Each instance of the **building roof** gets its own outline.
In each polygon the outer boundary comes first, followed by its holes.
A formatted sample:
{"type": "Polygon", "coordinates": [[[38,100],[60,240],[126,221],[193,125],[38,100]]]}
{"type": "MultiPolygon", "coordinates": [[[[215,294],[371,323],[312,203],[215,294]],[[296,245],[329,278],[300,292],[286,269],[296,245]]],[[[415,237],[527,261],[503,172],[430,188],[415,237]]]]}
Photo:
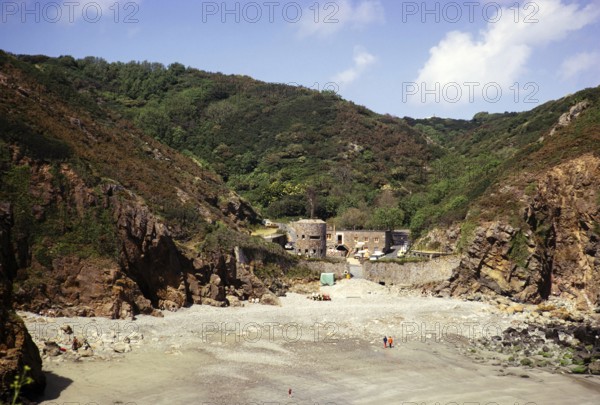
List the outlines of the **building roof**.
{"type": "Polygon", "coordinates": [[[302,220],[298,220],[297,223],[312,224],[325,224],[325,221],[318,219],[300,219],[302,220]]]}
{"type": "Polygon", "coordinates": [[[353,232],[358,233],[385,233],[389,231],[381,230],[358,230],[344,229],[340,229],[336,231],[339,232],[345,232],[349,233],[353,232]]]}

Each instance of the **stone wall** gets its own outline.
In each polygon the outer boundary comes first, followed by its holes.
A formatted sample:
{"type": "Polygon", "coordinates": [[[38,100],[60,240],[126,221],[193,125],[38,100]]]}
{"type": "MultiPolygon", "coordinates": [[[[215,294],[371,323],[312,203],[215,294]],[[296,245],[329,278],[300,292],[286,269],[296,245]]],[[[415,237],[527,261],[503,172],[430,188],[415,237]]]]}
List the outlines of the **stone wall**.
{"type": "Polygon", "coordinates": [[[336,280],[343,278],[344,272],[349,268],[345,260],[345,259],[333,262],[333,261],[307,260],[302,260],[299,266],[308,268],[316,274],[320,275],[322,273],[334,273],[336,276],[336,280]]]}
{"type": "Polygon", "coordinates": [[[453,269],[459,265],[460,261],[460,257],[456,256],[446,256],[427,261],[408,263],[403,264],[394,262],[376,261],[374,262],[368,261],[363,264],[365,278],[371,281],[378,282],[385,282],[386,285],[396,285],[417,286],[434,282],[439,282],[447,280],[452,274],[453,269]]]}

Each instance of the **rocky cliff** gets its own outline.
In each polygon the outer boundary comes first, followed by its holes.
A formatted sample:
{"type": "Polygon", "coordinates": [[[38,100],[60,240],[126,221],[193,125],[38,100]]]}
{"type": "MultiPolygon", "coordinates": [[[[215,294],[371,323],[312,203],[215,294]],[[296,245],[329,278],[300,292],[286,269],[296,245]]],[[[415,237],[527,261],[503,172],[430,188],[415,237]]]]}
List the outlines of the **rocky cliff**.
{"type": "Polygon", "coordinates": [[[574,300],[580,309],[590,310],[600,306],[600,158],[590,153],[555,166],[537,177],[537,188],[531,196],[522,197],[521,226],[514,226],[505,221],[495,221],[482,224],[477,228],[459,265],[455,270],[449,282],[444,283],[438,290],[449,289],[453,295],[462,295],[477,292],[490,292],[513,297],[520,301],[537,303],[552,295],[574,300]]]}
{"type": "MultiPolygon", "coordinates": [[[[61,247],[43,238],[36,243],[28,244],[29,237],[16,241],[15,250],[23,252],[15,290],[18,309],[58,316],[102,316],[114,318],[131,318],[138,313],[160,315],[159,309],[173,310],[191,304],[229,305],[229,300],[244,300],[250,298],[260,298],[269,291],[253,273],[253,266],[262,265],[262,260],[236,259],[235,248],[217,250],[208,254],[180,241],[163,219],[155,214],[141,197],[118,184],[104,184],[94,188],[89,188],[68,164],[63,164],[58,172],[53,173],[47,164],[29,161],[26,168],[32,174],[30,194],[42,197],[32,209],[35,213],[33,220],[39,226],[49,225],[56,212],[56,208],[66,204],[73,216],[82,220],[91,213],[104,220],[104,231],[99,242],[114,248],[114,255],[80,254],[73,252],[62,254],[53,254],[47,250],[61,247]],[[55,179],[62,176],[62,183],[58,187],[55,179]]],[[[228,215],[238,215],[235,207],[244,205],[232,200],[227,206],[228,215]]]]}
{"type": "Polygon", "coordinates": [[[10,396],[10,384],[14,381],[16,376],[23,375],[25,366],[29,367],[28,375],[33,379],[33,383],[29,384],[22,389],[23,394],[41,394],[45,387],[45,376],[41,370],[42,364],[39,352],[23,322],[12,310],[12,283],[16,270],[16,263],[10,241],[11,237],[10,232],[13,222],[10,204],[0,202],[0,325],[3,325],[0,329],[0,403],[10,396]]]}
{"type": "Polygon", "coordinates": [[[260,221],[253,208],[228,189],[220,178],[197,161],[181,154],[142,133],[119,113],[57,81],[58,72],[47,72],[1,54],[2,79],[0,83],[0,199],[12,202],[15,209],[14,230],[10,243],[15,255],[14,301],[17,308],[52,315],[104,316],[114,318],[130,318],[140,313],[160,315],[160,309],[173,309],[192,304],[226,305],[249,298],[273,298],[264,284],[253,272],[269,265],[294,266],[286,252],[249,237],[249,226],[260,221]]]}

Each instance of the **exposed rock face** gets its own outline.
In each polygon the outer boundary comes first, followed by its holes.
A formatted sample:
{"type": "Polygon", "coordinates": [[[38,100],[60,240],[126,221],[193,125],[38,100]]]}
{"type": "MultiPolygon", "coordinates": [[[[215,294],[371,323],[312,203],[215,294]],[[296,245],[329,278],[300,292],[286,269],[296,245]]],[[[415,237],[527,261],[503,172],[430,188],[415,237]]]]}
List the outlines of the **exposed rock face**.
{"type": "Polygon", "coordinates": [[[12,225],[12,218],[10,205],[4,203],[0,205],[0,403],[8,398],[11,384],[16,376],[22,374],[26,365],[31,369],[28,375],[32,377],[35,382],[23,388],[22,393],[39,394],[43,392],[46,383],[45,376],[41,370],[42,364],[38,349],[34,343],[23,322],[12,310],[11,292],[12,288],[11,284],[16,272],[16,264],[10,241],[10,229],[12,225]]]}
{"type": "Polygon", "coordinates": [[[600,304],[600,159],[591,154],[559,166],[550,171],[540,184],[536,195],[527,212],[527,222],[540,237],[537,247],[542,263],[551,276],[548,293],[575,299],[581,307],[592,307],[600,304]]]}
{"type": "Polygon", "coordinates": [[[553,136],[557,131],[560,127],[565,127],[571,124],[571,122],[578,118],[581,113],[592,105],[588,100],[584,100],[571,107],[569,111],[561,115],[558,122],[551,130],[549,136],[553,136]]]}
{"type": "MultiPolygon", "coordinates": [[[[257,213],[235,193],[230,190],[216,174],[145,134],[110,108],[86,108],[98,100],[93,96],[86,102],[65,97],[63,91],[45,87],[48,82],[22,68],[24,64],[2,53],[0,81],[0,119],[2,148],[0,190],[2,200],[11,201],[18,209],[11,241],[16,260],[13,303],[16,308],[58,316],[104,316],[114,318],[129,318],[139,313],[160,315],[160,309],[172,310],[186,305],[199,304],[223,306],[250,298],[261,298],[269,291],[253,271],[273,259],[264,260],[259,251],[269,252],[246,238],[248,224],[258,223],[257,213]],[[233,250],[236,245],[244,245],[249,261],[233,250]],[[210,249],[202,249],[203,237],[212,238],[210,249]],[[224,231],[228,243],[221,245],[219,231],[224,231]]],[[[273,255],[276,261],[286,254],[282,251],[273,255]]]]}
{"type": "Polygon", "coordinates": [[[415,244],[419,249],[423,249],[435,251],[448,252],[452,252],[456,251],[456,247],[460,236],[460,226],[456,224],[447,228],[435,228],[431,230],[424,236],[417,240],[415,244]]]}
{"type": "Polygon", "coordinates": [[[459,295],[477,292],[494,293],[512,296],[523,301],[531,301],[535,302],[540,300],[546,276],[539,265],[539,261],[530,250],[530,238],[506,223],[494,222],[477,228],[474,239],[463,256],[459,266],[454,272],[450,280],[452,294],[459,295]],[[519,259],[515,258],[515,250],[521,248],[523,257],[519,259]],[[514,240],[518,236],[519,244],[525,240],[525,246],[516,247],[514,240]]]}
{"type": "MultiPolygon", "coordinates": [[[[68,204],[82,217],[91,210],[103,210],[112,218],[107,226],[114,230],[118,254],[114,257],[92,257],[83,259],[73,255],[54,258],[50,264],[41,264],[32,251],[34,247],[29,245],[27,238],[16,242],[17,250],[22,258],[16,267],[20,268],[18,277],[20,282],[16,294],[17,308],[54,316],[100,316],[125,319],[140,313],[160,316],[159,310],[173,310],[190,304],[228,305],[227,295],[243,300],[250,298],[260,298],[269,291],[253,273],[253,266],[261,264],[248,261],[241,251],[202,255],[177,243],[173,233],[162,219],[153,213],[143,199],[121,186],[113,184],[104,184],[101,194],[89,187],[66,165],[61,166],[61,174],[68,185],[62,188],[56,188],[49,166],[31,161],[26,161],[32,172],[32,194],[41,202],[34,207],[36,220],[43,222],[51,205],[68,204]],[[30,282],[31,272],[26,267],[43,276],[43,282],[30,282]]],[[[227,216],[247,218],[252,214],[251,209],[233,194],[225,203],[224,212],[227,216]]]]}
{"type": "Polygon", "coordinates": [[[447,288],[455,295],[477,292],[492,292],[513,297],[524,302],[539,302],[551,294],[575,300],[581,309],[592,309],[600,304],[600,159],[590,154],[554,167],[539,180],[537,192],[529,202],[523,215],[526,224],[519,230],[503,222],[485,223],[476,230],[474,238],[448,284],[440,286],[440,290],[447,288]]]}
{"type": "Polygon", "coordinates": [[[183,257],[176,247],[174,242],[165,224],[158,220],[141,200],[134,199],[123,201],[119,200],[112,186],[106,188],[106,192],[108,204],[112,207],[118,228],[118,237],[121,247],[119,258],[120,266],[127,277],[133,280],[146,299],[133,304],[135,312],[152,312],[152,307],[161,308],[174,306],[178,308],[186,304],[187,300],[186,294],[183,257]]]}

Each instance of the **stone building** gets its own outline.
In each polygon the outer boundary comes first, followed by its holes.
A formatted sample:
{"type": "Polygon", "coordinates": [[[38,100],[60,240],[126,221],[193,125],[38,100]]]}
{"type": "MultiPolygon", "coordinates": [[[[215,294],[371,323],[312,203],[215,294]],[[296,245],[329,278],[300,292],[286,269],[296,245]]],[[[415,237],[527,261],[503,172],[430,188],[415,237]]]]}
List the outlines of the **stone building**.
{"type": "Polygon", "coordinates": [[[295,247],[296,254],[313,258],[324,258],[327,252],[326,235],[326,224],[324,221],[316,219],[305,219],[292,223],[291,226],[296,234],[295,247]]]}
{"type": "Polygon", "coordinates": [[[330,255],[337,255],[349,253],[352,254],[359,250],[363,250],[368,249],[371,254],[375,251],[380,251],[387,253],[391,250],[392,246],[397,246],[408,245],[410,236],[410,231],[406,230],[383,231],[367,230],[349,230],[337,229],[332,225],[328,225],[326,234],[328,253],[330,255]]]}
{"type": "Polygon", "coordinates": [[[363,250],[368,249],[370,253],[377,251],[382,251],[386,254],[390,249],[392,245],[391,231],[357,230],[341,230],[335,232],[335,243],[346,247],[350,253],[356,252],[358,250],[363,250]]]}

